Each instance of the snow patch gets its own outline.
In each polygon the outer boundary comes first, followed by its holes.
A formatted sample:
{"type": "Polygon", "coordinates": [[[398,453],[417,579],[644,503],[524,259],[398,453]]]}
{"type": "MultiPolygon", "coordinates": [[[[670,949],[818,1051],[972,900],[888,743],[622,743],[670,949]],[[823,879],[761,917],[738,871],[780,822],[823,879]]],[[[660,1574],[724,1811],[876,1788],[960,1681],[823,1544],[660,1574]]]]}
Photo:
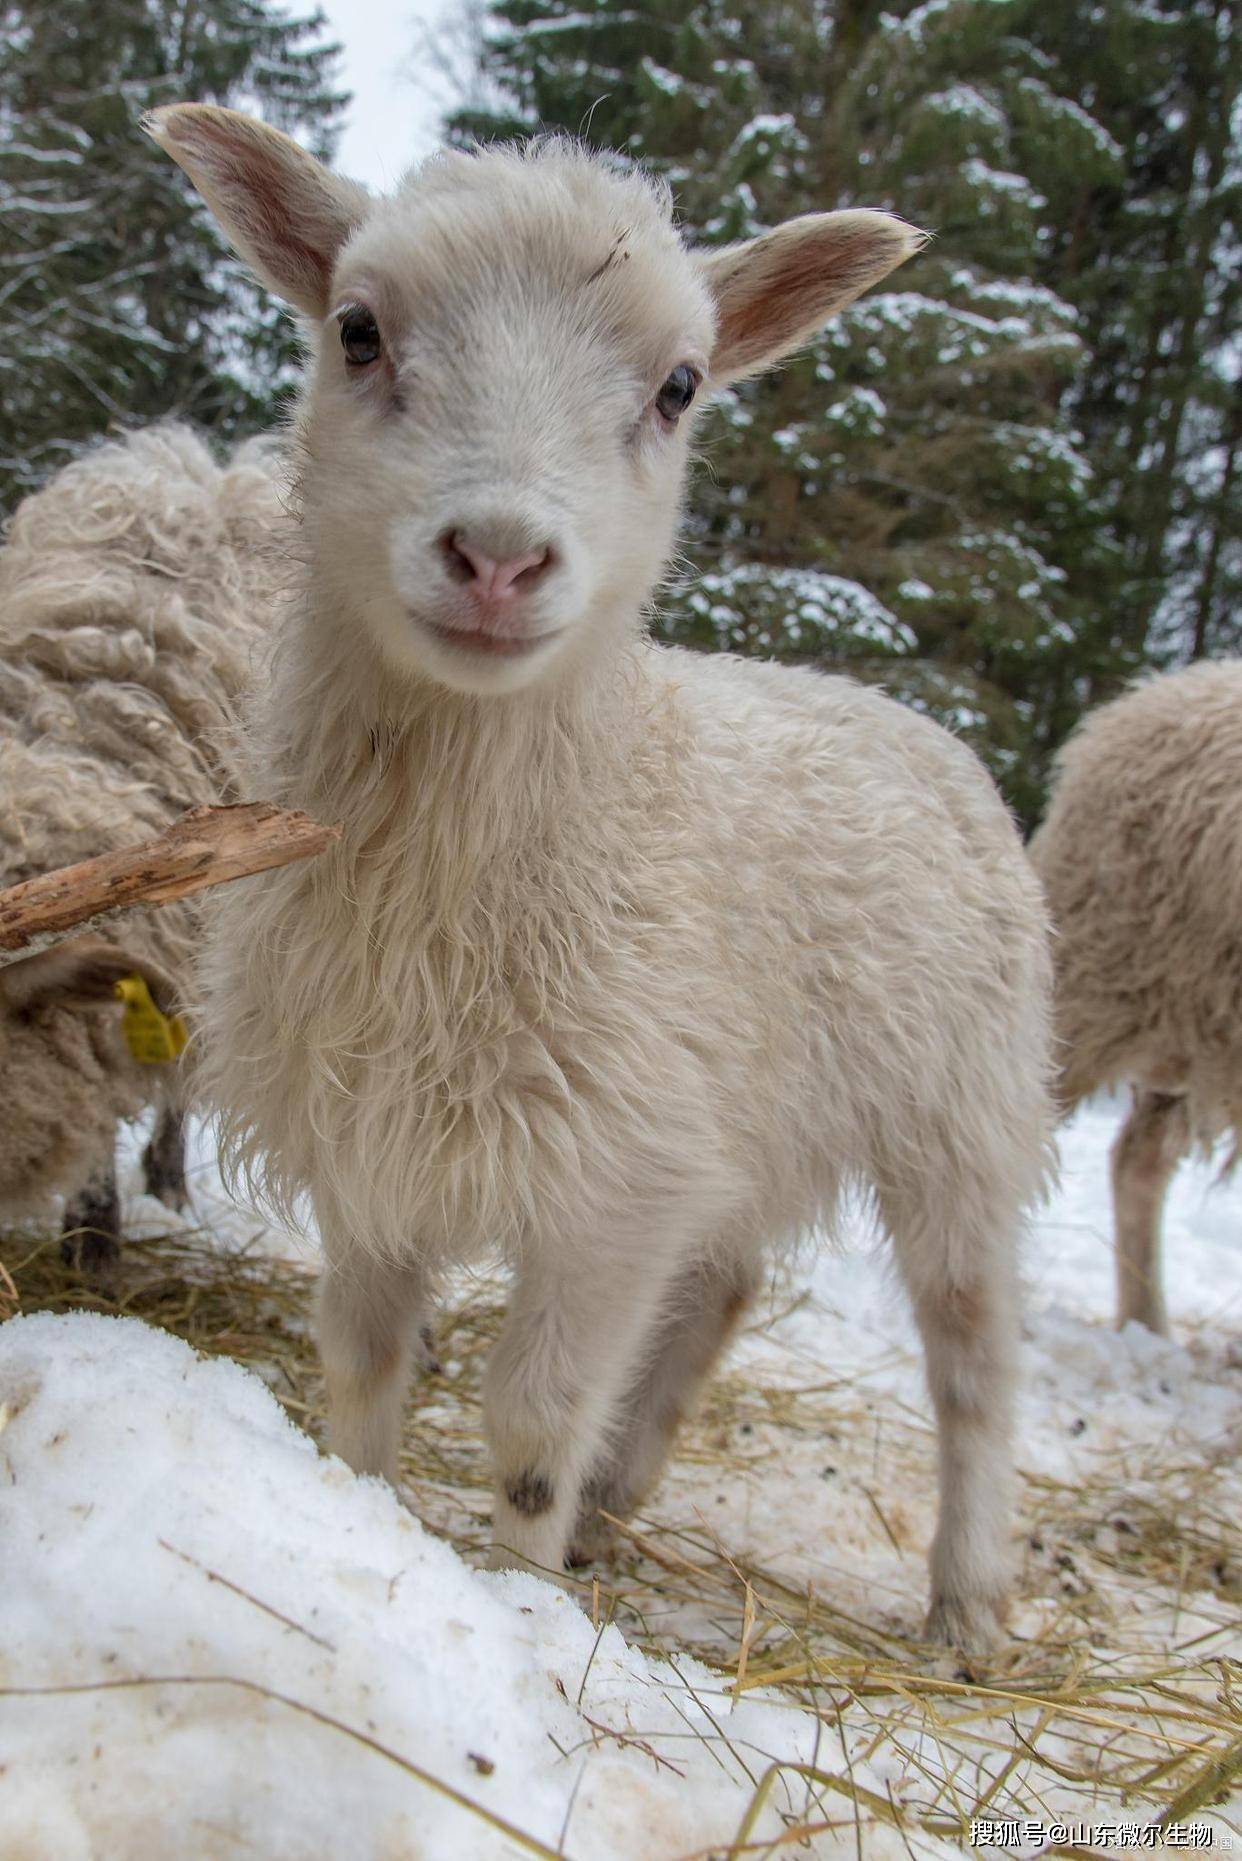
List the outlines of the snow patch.
{"type": "MultiPolygon", "coordinates": [[[[15,1318],[0,1331],[0,1398],[7,1404],[0,1509],[7,1575],[0,1597],[5,1683],[43,1691],[0,1700],[0,1818],[6,1855],[281,1856],[283,1861],[321,1861],[325,1853],[497,1860],[519,1853],[503,1824],[577,1857],[676,1855],[731,1841],[760,1774],[772,1763],[844,1762],[838,1740],[805,1712],[749,1695],[734,1707],[720,1677],[693,1660],[649,1661],[610,1627],[599,1632],[568,1594],[530,1575],[480,1575],[424,1530],[386,1486],[320,1457],[255,1376],[224,1359],[202,1361],[182,1342],[133,1320],[77,1314],[15,1318]]],[[[776,1806],[764,1811],[755,1835],[776,1836],[782,1826],[776,1806]]]]}

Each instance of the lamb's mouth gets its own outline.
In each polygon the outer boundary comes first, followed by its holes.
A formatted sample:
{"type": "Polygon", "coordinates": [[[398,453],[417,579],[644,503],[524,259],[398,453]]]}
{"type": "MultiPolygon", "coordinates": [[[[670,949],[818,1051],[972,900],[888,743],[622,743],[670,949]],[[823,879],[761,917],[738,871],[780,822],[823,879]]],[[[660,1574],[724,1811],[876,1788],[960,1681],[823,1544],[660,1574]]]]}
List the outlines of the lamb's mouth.
{"type": "Polygon", "coordinates": [[[562,629],[556,628],[531,635],[510,635],[498,634],[485,629],[460,629],[425,620],[425,627],[437,640],[462,652],[510,658],[528,655],[558,637],[562,629]]]}

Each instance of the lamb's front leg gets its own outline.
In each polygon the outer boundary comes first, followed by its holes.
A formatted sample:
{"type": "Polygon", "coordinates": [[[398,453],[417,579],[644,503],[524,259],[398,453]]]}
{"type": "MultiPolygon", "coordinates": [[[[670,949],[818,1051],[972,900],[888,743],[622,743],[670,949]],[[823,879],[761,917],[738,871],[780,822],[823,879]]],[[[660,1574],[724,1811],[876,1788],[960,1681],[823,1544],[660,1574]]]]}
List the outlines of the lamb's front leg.
{"type": "Polygon", "coordinates": [[[885,1196],[885,1210],[923,1342],[928,1385],[938,1424],[940,1508],[931,1555],[931,1604],[926,1627],[928,1638],[973,1652],[983,1651],[1000,1639],[1011,1581],[1012,1431],[1013,1386],[1018,1352],[1016,1246],[1019,1217],[1011,1191],[987,1185],[971,1200],[930,1169],[905,1197],[885,1196]]]}
{"type": "Polygon", "coordinates": [[[320,1290],[318,1336],[328,1395],[330,1447],[358,1472],[380,1473],[396,1484],[402,1410],[417,1329],[425,1320],[429,1299],[428,1280],[416,1263],[379,1260],[360,1249],[330,1245],[320,1290]]]}
{"type": "Polygon", "coordinates": [[[684,1248],[666,1236],[639,1238],[633,1234],[598,1236],[585,1245],[579,1236],[562,1247],[543,1246],[521,1269],[507,1320],[488,1368],[484,1395],[485,1425],[494,1457],[493,1567],[531,1567],[547,1573],[560,1573],[586,1475],[601,1455],[670,1287],[684,1259],[684,1248]]]}
{"type": "Polygon", "coordinates": [[[931,1601],[926,1631],[930,1639],[980,1653],[1000,1640],[1012,1576],[1009,1540],[1013,1500],[1012,1433],[1013,1384],[1018,1350],[1017,1302],[1012,1259],[999,1247],[990,1258],[981,1249],[976,1271],[956,1277],[933,1268],[926,1278],[904,1261],[924,1346],[928,1382],[938,1422],[940,1514],[931,1555],[931,1601]]]}

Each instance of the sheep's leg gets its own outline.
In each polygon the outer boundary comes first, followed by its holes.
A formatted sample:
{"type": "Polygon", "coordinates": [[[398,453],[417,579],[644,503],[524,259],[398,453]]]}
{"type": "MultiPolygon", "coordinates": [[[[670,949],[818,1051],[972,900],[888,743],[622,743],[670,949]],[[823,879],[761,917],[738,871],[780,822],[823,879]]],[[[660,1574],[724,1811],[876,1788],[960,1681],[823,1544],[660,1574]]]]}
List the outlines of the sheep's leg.
{"type": "Polygon", "coordinates": [[[588,1562],[601,1552],[609,1535],[600,1512],[621,1518],[630,1515],[657,1482],[679,1427],[728,1342],[755,1289],[757,1273],[749,1263],[698,1261],[671,1292],[667,1308],[657,1321],[602,1455],[595,1463],[582,1489],[569,1557],[571,1565],[588,1562]]]}
{"type": "Polygon", "coordinates": [[[62,1226],[61,1254],[64,1261],[75,1266],[87,1280],[101,1290],[109,1290],[120,1254],[121,1230],[121,1210],[114,1160],[110,1158],[94,1172],[83,1188],[66,1205],[62,1226]]]}
{"type": "Polygon", "coordinates": [[[185,1114],[177,1105],[160,1107],[151,1136],[141,1155],[146,1190],[174,1210],[185,1209],[188,1199],[185,1171],[185,1114]]]}
{"type": "Polygon", "coordinates": [[[327,1388],[330,1448],[358,1472],[379,1473],[396,1484],[402,1413],[411,1360],[429,1304],[430,1288],[424,1272],[412,1262],[392,1263],[351,1248],[328,1258],[320,1289],[318,1339],[327,1388]]]}
{"type": "Polygon", "coordinates": [[[600,1456],[684,1252],[676,1243],[636,1242],[632,1232],[614,1238],[598,1235],[593,1246],[545,1247],[524,1261],[504,1328],[489,1365],[485,1384],[484,1415],[494,1466],[493,1565],[560,1572],[585,1478],[600,1456]]]}
{"type": "Polygon", "coordinates": [[[1160,1235],[1163,1206],[1171,1175],[1188,1147],[1190,1135],[1185,1098],[1139,1088],[1134,1093],[1131,1111],[1113,1146],[1111,1158],[1116,1240],[1117,1322],[1119,1327],[1133,1319],[1161,1336],[1169,1335],[1160,1264],[1160,1235]]]}
{"type": "Polygon", "coordinates": [[[896,1216],[888,1197],[884,1208],[923,1343],[928,1384],[938,1424],[939,1516],[931,1554],[931,1604],[926,1626],[927,1638],[971,1651],[983,1650],[999,1638],[1011,1580],[1010,1530],[1012,1474],[1011,1448],[1013,1389],[1018,1347],[1016,1267],[1017,1209],[1000,1205],[988,1218],[986,1195],[972,1220],[963,1218],[960,1197],[938,1196],[932,1184],[919,1201],[907,1196],[896,1216]]]}

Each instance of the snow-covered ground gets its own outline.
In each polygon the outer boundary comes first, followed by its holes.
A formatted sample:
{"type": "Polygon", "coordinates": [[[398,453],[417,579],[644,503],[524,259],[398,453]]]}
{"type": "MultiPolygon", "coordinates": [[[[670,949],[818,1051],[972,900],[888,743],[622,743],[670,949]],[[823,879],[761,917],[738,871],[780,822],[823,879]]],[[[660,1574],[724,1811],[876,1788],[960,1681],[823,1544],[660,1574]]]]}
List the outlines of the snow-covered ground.
{"type": "MultiPolygon", "coordinates": [[[[862,1667],[913,1661],[932,1515],[934,1444],[911,1325],[882,1260],[859,1231],[844,1254],[794,1262],[740,1340],[639,1529],[675,1578],[677,1557],[735,1559],[837,1613],[847,1651],[817,1713],[776,1691],[730,1692],[743,1630],[743,1592],[634,1577],[617,1614],[662,1650],[646,1654],[547,1583],[477,1572],[385,1488],[319,1456],[255,1375],[130,1320],[33,1315],[0,1329],[0,1861],[163,1861],[163,1857],[261,1857],[269,1861],[472,1861],[534,1853],[591,1861],[660,1861],[731,1854],[909,1856],[958,1851],[927,1805],[1019,1807],[1117,1822],[1120,1797],[1071,1783],[1086,1748],[1121,1747],[1124,1715],[1113,1703],[1049,1745],[1038,1709],[1006,1709],[1025,1746],[987,1722],[966,1771],[955,1771],[963,1741],[889,1689],[882,1706],[861,1683],[862,1667]]],[[[1175,1341],[1114,1332],[1106,1158],[1117,1107],[1089,1106],[1062,1136],[1063,1184],[1029,1240],[1020,1434],[1023,1566],[1005,1685],[1016,1688],[1051,1646],[1079,1648],[1075,1672],[1125,1676],[1139,1661],[1173,1670],[1241,1656],[1236,1535],[1242,1495],[1242,1180],[1217,1185],[1205,1164],[1185,1164],[1169,1200],[1166,1272],[1175,1341]]],[[[484,1496],[428,1480],[407,1494],[414,1512],[461,1543],[483,1535],[484,1496]]],[[[259,1225],[226,1209],[205,1150],[197,1170],[197,1217],[236,1241],[259,1225]]],[[[1204,1724],[1171,1711],[1171,1739],[1201,1740],[1204,1724]]],[[[1216,1846],[1229,1842],[1238,1817],[1216,1808],[1216,1846]]],[[[754,1648],[774,1646],[770,1622],[755,1625],[754,1648]]]]}

